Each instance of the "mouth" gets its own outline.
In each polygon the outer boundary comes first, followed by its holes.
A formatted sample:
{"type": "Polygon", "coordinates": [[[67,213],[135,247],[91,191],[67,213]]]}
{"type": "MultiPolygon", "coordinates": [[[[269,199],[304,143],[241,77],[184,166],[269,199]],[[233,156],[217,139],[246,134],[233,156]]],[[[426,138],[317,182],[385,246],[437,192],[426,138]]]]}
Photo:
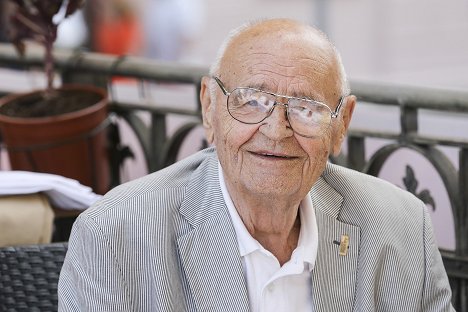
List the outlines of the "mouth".
{"type": "Polygon", "coordinates": [[[279,153],[263,152],[256,152],[250,151],[251,154],[257,157],[263,158],[266,159],[288,160],[291,160],[296,159],[299,157],[283,154],[279,153]]]}

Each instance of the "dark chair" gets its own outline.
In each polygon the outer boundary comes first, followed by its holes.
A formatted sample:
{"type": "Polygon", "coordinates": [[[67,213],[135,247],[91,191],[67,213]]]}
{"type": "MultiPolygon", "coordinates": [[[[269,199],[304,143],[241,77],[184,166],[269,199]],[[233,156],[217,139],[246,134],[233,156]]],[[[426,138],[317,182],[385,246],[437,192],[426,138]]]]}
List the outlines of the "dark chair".
{"type": "Polygon", "coordinates": [[[0,248],[0,311],[4,312],[23,311],[57,311],[57,287],[59,275],[67,249],[68,243],[53,243],[51,244],[6,247],[0,248]]]}

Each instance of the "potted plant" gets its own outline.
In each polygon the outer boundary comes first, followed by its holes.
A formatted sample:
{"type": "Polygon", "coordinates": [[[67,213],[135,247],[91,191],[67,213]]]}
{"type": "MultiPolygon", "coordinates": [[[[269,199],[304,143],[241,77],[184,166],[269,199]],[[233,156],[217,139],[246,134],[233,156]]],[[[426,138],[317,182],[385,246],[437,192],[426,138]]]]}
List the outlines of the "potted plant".
{"type": "Polygon", "coordinates": [[[92,86],[78,85],[67,85],[57,88],[53,87],[54,66],[53,51],[53,44],[56,38],[59,21],[55,21],[58,15],[65,18],[83,6],[84,0],[11,0],[17,5],[11,16],[10,38],[20,55],[25,52],[25,40],[31,40],[40,43],[45,48],[44,69],[47,79],[47,88],[23,94],[12,94],[0,99],[0,129],[3,142],[7,149],[12,169],[52,173],[75,179],[84,185],[91,186],[95,192],[102,194],[110,188],[110,169],[108,158],[106,128],[108,121],[108,104],[106,90],[92,86]]]}

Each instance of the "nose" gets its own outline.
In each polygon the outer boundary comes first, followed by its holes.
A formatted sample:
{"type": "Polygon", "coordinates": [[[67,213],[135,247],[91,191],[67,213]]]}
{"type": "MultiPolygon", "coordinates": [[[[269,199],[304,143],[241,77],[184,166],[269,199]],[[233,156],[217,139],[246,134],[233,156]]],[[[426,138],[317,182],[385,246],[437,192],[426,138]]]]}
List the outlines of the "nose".
{"type": "Polygon", "coordinates": [[[269,138],[276,141],[289,137],[293,135],[293,131],[290,125],[287,115],[287,103],[276,102],[273,107],[271,112],[269,116],[264,120],[259,128],[260,132],[269,138]]]}

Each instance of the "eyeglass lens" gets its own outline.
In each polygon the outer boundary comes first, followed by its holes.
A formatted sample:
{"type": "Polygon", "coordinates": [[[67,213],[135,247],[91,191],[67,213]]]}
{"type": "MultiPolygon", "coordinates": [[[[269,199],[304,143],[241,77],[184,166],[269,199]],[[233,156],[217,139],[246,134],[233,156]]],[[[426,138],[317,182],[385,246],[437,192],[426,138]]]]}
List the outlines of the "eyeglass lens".
{"type": "MultiPolygon", "coordinates": [[[[228,101],[228,109],[233,118],[241,122],[252,124],[258,123],[264,120],[271,112],[276,102],[276,96],[272,94],[249,88],[237,88],[231,92],[228,101]]],[[[308,136],[314,136],[322,132],[324,128],[328,127],[331,121],[331,113],[328,107],[320,103],[308,100],[289,98],[287,108],[289,122],[294,131],[301,135],[308,136]]]]}

